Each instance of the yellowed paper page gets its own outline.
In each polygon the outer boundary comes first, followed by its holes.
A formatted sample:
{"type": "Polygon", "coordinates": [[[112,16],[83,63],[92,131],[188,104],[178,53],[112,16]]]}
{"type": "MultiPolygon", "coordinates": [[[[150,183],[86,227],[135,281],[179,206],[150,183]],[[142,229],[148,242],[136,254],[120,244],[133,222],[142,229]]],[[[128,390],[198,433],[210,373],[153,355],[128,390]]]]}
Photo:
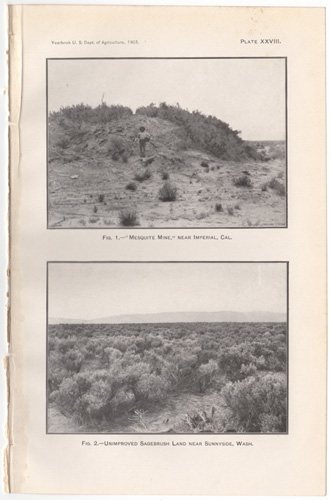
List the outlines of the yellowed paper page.
{"type": "Polygon", "coordinates": [[[321,495],[325,494],[326,402],[325,11],[321,8],[41,6],[13,6],[9,8],[11,133],[10,138],[10,342],[9,381],[10,392],[7,490],[13,493],[96,494],[297,495],[321,495]]]}

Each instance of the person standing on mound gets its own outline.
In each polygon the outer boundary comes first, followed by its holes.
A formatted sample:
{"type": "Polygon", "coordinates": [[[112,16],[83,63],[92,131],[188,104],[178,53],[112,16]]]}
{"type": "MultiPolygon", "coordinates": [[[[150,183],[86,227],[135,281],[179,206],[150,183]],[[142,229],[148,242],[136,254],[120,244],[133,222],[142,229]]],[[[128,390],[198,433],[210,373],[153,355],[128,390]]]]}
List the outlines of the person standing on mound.
{"type": "Polygon", "coordinates": [[[150,134],[147,132],[146,131],[145,127],[141,126],[139,130],[138,136],[137,139],[139,140],[140,154],[141,157],[144,158],[146,154],[146,146],[147,142],[149,142],[151,138],[150,134]]]}

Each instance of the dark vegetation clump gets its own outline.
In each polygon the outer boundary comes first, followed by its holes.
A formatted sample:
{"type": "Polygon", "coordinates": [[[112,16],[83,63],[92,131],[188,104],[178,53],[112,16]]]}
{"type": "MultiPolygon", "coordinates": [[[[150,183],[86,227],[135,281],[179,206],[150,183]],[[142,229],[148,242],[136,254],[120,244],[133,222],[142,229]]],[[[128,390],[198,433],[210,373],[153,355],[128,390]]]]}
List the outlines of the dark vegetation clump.
{"type": "MultiPolygon", "coordinates": [[[[248,143],[239,138],[240,131],[234,130],[226,123],[211,115],[207,116],[196,110],[191,112],[178,106],[171,106],[163,103],[158,106],[152,104],[145,107],[141,107],[136,110],[137,116],[155,117],[172,122],[179,127],[177,137],[176,148],[185,149],[193,146],[214,155],[223,160],[241,161],[252,160],[260,161],[262,157],[253,143],[248,143]]],[[[125,127],[118,125],[117,121],[130,119],[133,115],[132,110],[126,106],[116,105],[109,106],[104,102],[95,108],[84,104],[62,107],[59,111],[50,113],[49,118],[49,129],[50,147],[65,149],[71,145],[86,144],[84,140],[89,134],[91,125],[95,127],[96,138],[105,125],[114,123],[114,127],[111,128],[112,134],[106,149],[113,161],[122,160],[125,164],[131,155],[132,136],[128,141],[125,137],[125,127]]],[[[54,153],[51,148],[50,157],[54,153]]]]}
{"type": "Polygon", "coordinates": [[[99,203],[103,203],[105,199],[105,195],[103,194],[99,194],[98,197],[98,201],[99,203]]]}
{"type": "Polygon", "coordinates": [[[165,182],[163,186],[159,191],[159,199],[164,202],[176,201],[177,197],[177,188],[168,182],[165,182]]]}
{"type": "Polygon", "coordinates": [[[88,105],[81,103],[81,104],[64,107],[61,107],[60,111],[50,113],[50,119],[53,120],[57,118],[63,118],[69,121],[76,122],[76,123],[85,122],[97,124],[98,123],[106,123],[110,121],[127,118],[133,115],[132,110],[128,107],[120,105],[113,105],[109,106],[103,102],[102,104],[94,108],[88,105]]]}
{"type": "Polygon", "coordinates": [[[93,432],[111,430],[113,424],[121,432],[132,432],[132,424],[136,432],[149,430],[150,423],[154,432],[177,432],[187,433],[210,432],[224,433],[229,432],[284,433],[287,429],[287,328],[285,323],[174,323],[168,324],[69,324],[48,325],[48,406],[53,407],[79,426],[80,431],[93,432]],[[188,408],[183,402],[179,413],[175,410],[167,429],[162,412],[169,400],[171,404],[175,401],[192,401],[188,408]]]}
{"type": "Polygon", "coordinates": [[[223,210],[222,204],[220,203],[216,203],[215,207],[215,211],[218,212],[222,212],[223,210]]]}
{"type": "Polygon", "coordinates": [[[151,117],[158,117],[162,119],[168,120],[184,128],[187,136],[187,140],[196,146],[214,155],[219,158],[226,160],[243,161],[248,159],[261,160],[261,155],[257,151],[256,147],[243,141],[239,136],[240,131],[232,130],[228,124],[211,115],[207,116],[196,110],[192,112],[182,109],[179,105],[173,106],[162,103],[158,106],[151,104],[145,107],[141,107],[136,110],[136,114],[151,117]]]}
{"type": "Polygon", "coordinates": [[[120,212],[120,223],[122,226],[126,226],[130,227],[139,225],[139,222],[137,214],[135,210],[133,209],[127,209],[120,212]]]}
{"type": "Polygon", "coordinates": [[[125,187],[125,189],[133,191],[136,191],[137,190],[137,186],[136,183],[132,182],[128,183],[125,187]]]}
{"type": "Polygon", "coordinates": [[[137,173],[136,173],[134,177],[136,181],[140,182],[144,182],[144,181],[149,179],[150,177],[151,179],[152,174],[151,170],[147,168],[143,172],[137,173]]]}
{"type": "Polygon", "coordinates": [[[162,175],[161,176],[163,180],[168,180],[169,178],[169,173],[167,172],[162,172],[162,175]]]}
{"type": "Polygon", "coordinates": [[[280,196],[285,196],[285,192],[286,193],[284,184],[281,182],[275,177],[270,181],[267,183],[268,187],[272,189],[280,196]]]}
{"type": "Polygon", "coordinates": [[[233,180],[233,184],[237,187],[244,187],[251,188],[253,185],[252,181],[250,177],[246,175],[243,175],[234,179],[233,180]]]}
{"type": "Polygon", "coordinates": [[[129,147],[126,139],[120,136],[116,135],[110,135],[107,146],[107,152],[111,157],[114,161],[118,161],[120,157],[125,164],[127,162],[130,155],[129,147]]]}

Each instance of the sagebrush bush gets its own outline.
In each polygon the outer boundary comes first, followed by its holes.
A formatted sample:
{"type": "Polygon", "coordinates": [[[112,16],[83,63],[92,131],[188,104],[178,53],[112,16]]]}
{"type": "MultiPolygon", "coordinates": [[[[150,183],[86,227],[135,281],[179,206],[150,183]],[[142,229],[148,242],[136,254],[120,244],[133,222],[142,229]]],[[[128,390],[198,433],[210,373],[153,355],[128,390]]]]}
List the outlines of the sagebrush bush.
{"type": "Polygon", "coordinates": [[[137,186],[136,183],[132,182],[128,183],[125,187],[125,189],[133,191],[136,191],[137,190],[137,186]]]}
{"type": "Polygon", "coordinates": [[[169,178],[169,173],[167,172],[162,172],[162,175],[161,176],[163,180],[168,180],[169,178]]]}
{"type": "Polygon", "coordinates": [[[269,187],[275,191],[276,191],[279,196],[285,196],[285,192],[286,193],[284,184],[279,181],[275,176],[268,184],[269,187]]]}
{"type": "Polygon", "coordinates": [[[127,209],[120,212],[120,222],[122,226],[135,226],[139,225],[139,222],[137,214],[135,210],[133,209],[127,209]]]}
{"type": "Polygon", "coordinates": [[[149,179],[152,175],[152,172],[147,167],[144,172],[136,173],[134,177],[138,182],[144,182],[144,181],[149,179]]]}
{"type": "Polygon", "coordinates": [[[119,154],[124,153],[126,147],[126,143],[125,139],[120,136],[115,135],[111,135],[109,138],[107,145],[107,151],[112,153],[115,152],[119,154]]]}
{"type": "Polygon", "coordinates": [[[216,203],[215,207],[215,211],[218,212],[222,212],[223,210],[222,204],[220,203],[216,203]]]}
{"type": "Polygon", "coordinates": [[[238,177],[233,179],[233,184],[237,187],[244,187],[251,188],[253,184],[251,179],[249,176],[245,175],[238,177]]]}
{"type": "Polygon", "coordinates": [[[276,374],[270,373],[264,376],[258,377],[250,376],[239,382],[230,382],[222,389],[222,396],[227,407],[231,412],[229,420],[235,427],[238,432],[286,432],[286,415],[287,411],[286,407],[287,395],[286,378],[284,374],[276,374]]]}
{"type": "Polygon", "coordinates": [[[165,202],[174,201],[177,199],[177,188],[168,182],[167,181],[159,191],[159,198],[160,200],[165,202]]]}

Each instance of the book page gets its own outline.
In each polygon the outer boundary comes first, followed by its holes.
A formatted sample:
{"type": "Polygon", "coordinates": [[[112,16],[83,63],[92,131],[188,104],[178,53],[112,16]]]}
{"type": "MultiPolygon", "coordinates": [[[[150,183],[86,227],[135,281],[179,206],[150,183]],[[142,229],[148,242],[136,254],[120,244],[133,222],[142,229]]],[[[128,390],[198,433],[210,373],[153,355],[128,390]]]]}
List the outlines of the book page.
{"type": "Polygon", "coordinates": [[[10,330],[8,447],[6,452],[7,490],[14,493],[80,494],[319,495],[325,494],[326,402],[325,11],[321,8],[47,6],[10,6],[9,10],[11,131],[10,142],[10,330]]]}

